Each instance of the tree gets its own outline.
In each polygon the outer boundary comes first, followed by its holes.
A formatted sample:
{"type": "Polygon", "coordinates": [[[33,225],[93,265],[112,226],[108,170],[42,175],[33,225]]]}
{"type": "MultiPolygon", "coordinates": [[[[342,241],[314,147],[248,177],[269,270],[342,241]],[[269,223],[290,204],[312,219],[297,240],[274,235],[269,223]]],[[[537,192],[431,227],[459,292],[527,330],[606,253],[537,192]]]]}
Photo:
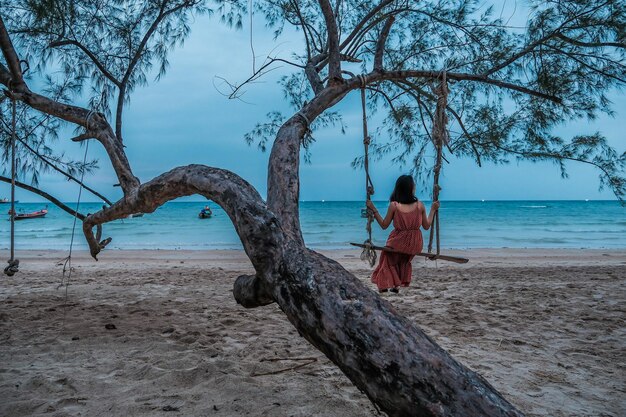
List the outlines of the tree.
{"type": "MultiPolygon", "coordinates": [[[[79,126],[81,131],[74,141],[95,139],[105,147],[124,194],[120,200],[83,219],[83,230],[94,259],[105,245],[93,228],[137,212],[149,213],[171,199],[197,193],[219,204],[231,219],[257,274],[236,279],[233,296],[245,307],[259,307],[276,301],[300,334],[332,360],[376,404],[390,415],[450,416],[461,415],[518,416],[523,415],[481,377],[456,361],[418,328],[337,263],[305,247],[298,214],[300,148],[310,142],[310,128],[315,121],[334,119],[329,110],[353,90],[368,89],[373,106],[389,111],[386,122],[392,143],[405,145],[398,159],[413,158],[420,167],[429,139],[436,99],[429,87],[446,76],[451,93],[446,108],[453,125],[448,151],[457,155],[471,155],[479,164],[485,160],[499,161],[510,155],[536,160],[578,160],[596,165],[601,171],[601,183],[610,186],[618,197],[624,196],[625,182],[621,175],[626,157],[617,155],[599,134],[565,140],[549,133],[560,121],[590,117],[607,108],[606,91],[624,85],[624,12],[615,1],[538,1],[526,32],[520,34],[487,11],[481,14],[476,1],[416,2],[405,0],[351,1],[344,2],[283,0],[262,2],[256,6],[278,33],[288,24],[299,30],[304,38],[304,52],[289,62],[298,70],[282,83],[296,110],[289,118],[272,112],[270,123],[260,123],[254,133],[262,141],[272,140],[266,202],[243,178],[223,169],[198,165],[178,167],[142,184],[135,176],[125,154],[122,139],[122,111],[133,87],[144,82],[154,60],[159,63],[161,75],[167,66],[167,51],[187,34],[186,20],[191,13],[209,11],[200,0],[101,1],[38,0],[8,12],[11,32],[0,19],[0,44],[6,65],[0,65],[0,80],[11,97],[37,111],[79,126]],[[89,80],[98,97],[87,109],[32,91],[25,80],[12,35],[21,49],[46,60],[57,59],[69,78],[89,80]],[[108,122],[108,100],[118,92],[113,126],[108,122]],[[306,92],[294,80],[307,80],[306,92]]],[[[221,16],[237,25],[242,9],[237,3],[218,2],[221,16]]],[[[250,77],[260,77],[271,64],[285,59],[272,58],[250,77]]],[[[233,86],[233,95],[238,95],[241,86],[233,86]]],[[[380,153],[392,147],[379,144],[380,153]]]]}

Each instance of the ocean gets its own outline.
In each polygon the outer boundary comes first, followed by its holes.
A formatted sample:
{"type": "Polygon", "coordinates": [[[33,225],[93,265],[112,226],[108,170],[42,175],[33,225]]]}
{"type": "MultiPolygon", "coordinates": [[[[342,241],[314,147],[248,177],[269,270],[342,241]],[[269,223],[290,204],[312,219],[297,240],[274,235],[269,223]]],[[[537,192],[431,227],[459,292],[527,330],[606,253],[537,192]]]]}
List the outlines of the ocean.
{"type": "MultiPolygon", "coordinates": [[[[440,234],[441,248],[626,248],[626,208],[614,201],[442,201],[440,212],[441,225],[440,234]]],[[[123,249],[188,249],[197,250],[220,249],[241,249],[242,246],[228,217],[223,210],[209,201],[214,216],[209,219],[199,219],[198,214],[207,202],[169,202],[152,213],[142,217],[120,220],[104,225],[103,237],[114,238],[108,248],[123,249]]],[[[365,220],[359,215],[364,202],[352,201],[301,202],[301,223],[305,241],[310,248],[321,249],[351,248],[349,242],[362,242],[366,239],[365,220]]],[[[48,214],[43,218],[16,221],[16,249],[68,249],[71,237],[73,218],[55,206],[48,204],[48,214]]],[[[8,249],[10,242],[9,204],[1,204],[0,208],[3,219],[0,223],[0,248],[8,249]]],[[[77,222],[74,249],[88,249],[79,221],[77,222]]],[[[45,208],[43,203],[17,203],[17,211],[29,212],[45,208]]],[[[374,243],[383,244],[391,228],[382,231],[374,222],[374,243]]],[[[98,211],[102,203],[82,203],[79,211],[85,213],[98,211]]],[[[376,202],[377,207],[384,215],[388,202],[376,202]]],[[[426,242],[429,232],[423,232],[426,242]]],[[[67,203],[72,208],[76,203],[67,203]]]]}

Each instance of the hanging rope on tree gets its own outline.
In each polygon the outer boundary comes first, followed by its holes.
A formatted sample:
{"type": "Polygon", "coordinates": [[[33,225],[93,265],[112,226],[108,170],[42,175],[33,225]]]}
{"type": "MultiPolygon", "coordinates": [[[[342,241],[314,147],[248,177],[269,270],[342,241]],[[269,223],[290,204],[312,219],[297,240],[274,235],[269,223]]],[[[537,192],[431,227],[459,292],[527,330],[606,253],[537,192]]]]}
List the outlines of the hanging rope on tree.
{"type": "MultiPolygon", "coordinates": [[[[442,165],[442,154],[443,146],[449,142],[449,135],[447,129],[447,123],[448,121],[446,113],[448,91],[446,73],[445,69],[442,73],[441,81],[437,87],[433,88],[433,92],[437,97],[436,109],[433,122],[432,140],[436,150],[436,159],[434,169],[432,202],[438,201],[441,188],[439,184],[439,178],[442,165]]],[[[434,239],[436,242],[436,253],[430,259],[436,259],[440,256],[439,217],[439,209],[435,214],[433,225],[430,231],[428,247],[428,253],[432,253],[433,243],[434,239]]]]}
{"type": "MultiPolygon", "coordinates": [[[[365,89],[366,85],[364,77],[359,74],[359,78],[361,82],[361,99],[362,109],[363,131],[364,157],[364,167],[366,183],[366,201],[370,201],[374,191],[373,183],[369,174],[369,145],[371,140],[368,133],[366,106],[366,93],[365,89]]],[[[373,267],[375,264],[377,259],[377,255],[374,249],[372,241],[372,224],[374,220],[374,213],[367,207],[366,212],[367,219],[366,228],[368,235],[367,240],[363,243],[364,247],[360,257],[362,261],[366,261],[373,267]]]]}
{"type": "Polygon", "coordinates": [[[11,138],[11,199],[10,220],[11,224],[10,229],[10,258],[8,261],[8,266],[5,267],[4,272],[7,276],[12,276],[19,271],[19,260],[15,258],[15,192],[16,170],[16,102],[14,97],[11,93],[12,118],[11,129],[12,127],[11,138]]]}
{"type": "MultiPolygon", "coordinates": [[[[447,117],[445,111],[448,93],[446,75],[445,70],[442,74],[442,80],[438,88],[434,92],[438,95],[437,108],[433,128],[433,140],[437,153],[437,157],[434,172],[433,201],[437,201],[441,188],[438,183],[443,158],[442,151],[443,146],[448,144],[449,140],[447,129],[447,117]]],[[[362,248],[361,259],[368,262],[373,267],[377,259],[376,250],[394,253],[403,253],[389,247],[377,246],[372,242],[372,231],[371,226],[374,219],[372,210],[366,209],[367,224],[366,228],[368,236],[364,243],[350,243],[350,245],[362,248]]],[[[437,212],[433,221],[433,226],[429,240],[429,248],[427,253],[417,253],[412,255],[421,256],[433,260],[441,260],[459,263],[466,263],[470,260],[465,258],[440,254],[439,229],[439,216],[437,212]],[[436,253],[432,253],[432,243],[436,237],[436,253]]],[[[361,99],[363,114],[363,140],[365,152],[364,157],[364,168],[366,176],[366,201],[375,193],[369,171],[369,155],[368,151],[370,140],[367,129],[365,90],[365,80],[363,76],[359,75],[361,83],[361,99]]]]}
{"type": "MultiPolygon", "coordinates": [[[[72,265],[72,253],[77,220],[77,216],[74,216],[73,224],[68,256],[62,260],[63,264],[62,280],[59,287],[65,285],[65,301],[67,301],[67,292],[73,268],[72,265]]],[[[81,173],[78,196],[75,211],[77,214],[79,211],[83,187],[86,161],[89,147],[89,140],[87,140],[83,161],[81,168],[81,173]]],[[[95,111],[89,111],[86,121],[86,128],[88,132],[91,118],[95,111]]],[[[97,235],[97,239],[101,238],[97,235]]]]}

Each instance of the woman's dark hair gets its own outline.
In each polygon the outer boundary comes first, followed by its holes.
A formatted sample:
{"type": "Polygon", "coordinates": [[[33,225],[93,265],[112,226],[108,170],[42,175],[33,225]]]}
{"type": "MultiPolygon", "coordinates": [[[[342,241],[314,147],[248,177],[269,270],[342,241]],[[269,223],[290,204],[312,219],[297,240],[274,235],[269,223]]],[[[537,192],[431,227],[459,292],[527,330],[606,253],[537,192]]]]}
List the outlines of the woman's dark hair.
{"type": "Polygon", "coordinates": [[[415,183],[411,175],[401,175],[397,180],[393,191],[390,197],[390,202],[397,202],[403,204],[410,204],[414,202],[418,201],[414,194],[413,190],[415,183]]]}

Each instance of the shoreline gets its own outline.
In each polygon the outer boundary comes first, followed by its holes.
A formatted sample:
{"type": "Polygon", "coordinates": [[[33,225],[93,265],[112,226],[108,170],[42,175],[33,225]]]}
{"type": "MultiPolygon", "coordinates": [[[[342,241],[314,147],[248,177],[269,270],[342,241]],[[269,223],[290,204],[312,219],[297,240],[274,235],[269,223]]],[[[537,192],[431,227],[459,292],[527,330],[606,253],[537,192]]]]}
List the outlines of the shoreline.
{"type": "MultiPolygon", "coordinates": [[[[470,268],[474,266],[480,266],[484,267],[495,266],[499,267],[506,266],[514,267],[523,266],[545,266],[549,264],[558,265],[582,266],[599,265],[626,265],[626,248],[620,249],[584,249],[532,248],[474,248],[470,249],[443,249],[440,253],[469,258],[470,262],[466,264],[457,264],[438,260],[437,267],[470,268]]],[[[246,262],[248,258],[243,249],[106,249],[98,255],[98,264],[105,264],[112,261],[121,260],[129,261],[150,259],[155,260],[226,261],[246,262]]],[[[17,259],[62,259],[68,256],[69,250],[43,249],[15,249],[17,259]]],[[[323,250],[311,249],[334,260],[351,265],[356,262],[360,262],[361,249],[329,249],[323,250]]],[[[72,259],[94,261],[87,250],[73,250],[72,259]]],[[[423,258],[417,257],[413,261],[414,266],[419,264],[434,265],[435,261],[427,261],[423,258]]],[[[0,260],[9,257],[9,250],[0,249],[0,260]]]]}

